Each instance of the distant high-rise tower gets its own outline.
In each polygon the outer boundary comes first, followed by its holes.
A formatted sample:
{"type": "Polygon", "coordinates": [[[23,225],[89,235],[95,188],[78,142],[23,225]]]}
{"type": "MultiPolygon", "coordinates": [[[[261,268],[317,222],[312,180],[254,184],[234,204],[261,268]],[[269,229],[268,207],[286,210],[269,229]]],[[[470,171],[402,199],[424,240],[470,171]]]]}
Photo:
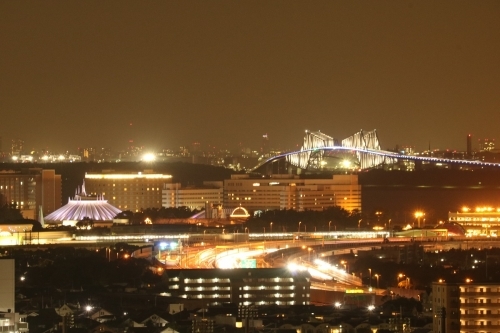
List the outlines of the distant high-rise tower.
{"type": "Polygon", "coordinates": [[[472,135],[470,134],[468,134],[467,139],[467,158],[472,158],[472,135]]]}
{"type": "Polygon", "coordinates": [[[24,142],[24,140],[20,139],[12,139],[11,150],[11,154],[14,155],[20,155],[23,150],[24,142]]]}
{"type": "Polygon", "coordinates": [[[128,150],[133,150],[134,146],[134,136],[132,132],[133,130],[133,124],[131,121],[129,124],[129,129],[128,133],[129,135],[128,146],[128,150]]]}
{"type": "Polygon", "coordinates": [[[262,140],[261,153],[264,154],[264,155],[269,153],[270,152],[269,143],[269,139],[267,133],[262,136],[262,140]]]}
{"type": "Polygon", "coordinates": [[[201,146],[200,142],[193,142],[191,145],[191,153],[197,155],[201,153],[201,146]]]}

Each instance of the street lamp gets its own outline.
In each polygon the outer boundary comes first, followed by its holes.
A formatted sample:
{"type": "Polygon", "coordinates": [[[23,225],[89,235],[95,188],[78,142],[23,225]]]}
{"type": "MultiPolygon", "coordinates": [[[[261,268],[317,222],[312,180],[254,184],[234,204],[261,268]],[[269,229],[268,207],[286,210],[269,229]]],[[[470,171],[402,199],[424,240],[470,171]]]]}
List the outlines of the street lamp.
{"type": "Polygon", "coordinates": [[[362,220],[361,218],[358,222],[358,232],[360,229],[360,224],[362,221],[362,220]]]}
{"type": "Polygon", "coordinates": [[[344,266],[344,271],[347,272],[347,262],[344,260],[343,259],[340,263],[344,266]]]}
{"type": "Polygon", "coordinates": [[[270,233],[272,233],[272,228],[273,222],[270,222],[270,233]]]}
{"type": "Polygon", "coordinates": [[[369,285],[371,288],[372,273],[372,269],[370,268],[368,268],[369,272],[369,285]]]}
{"type": "Polygon", "coordinates": [[[329,229],[329,233],[331,230],[331,222],[333,221],[329,221],[328,227],[329,229]]]}
{"type": "Polygon", "coordinates": [[[425,214],[424,212],[420,211],[416,211],[414,215],[417,220],[418,226],[420,229],[420,223],[421,219],[425,214]]]}
{"type": "Polygon", "coordinates": [[[94,308],[90,305],[87,305],[85,308],[87,314],[87,318],[89,318],[90,314],[90,311],[94,308]]]}
{"type": "Polygon", "coordinates": [[[298,231],[300,234],[300,226],[302,222],[300,221],[299,220],[298,227],[298,231]]]}
{"type": "Polygon", "coordinates": [[[376,276],[377,282],[377,287],[379,290],[379,277],[382,275],[378,274],[374,274],[375,278],[376,276]]]}
{"type": "Polygon", "coordinates": [[[404,275],[406,274],[400,273],[397,275],[397,285],[399,288],[399,283],[400,279],[401,279],[406,276],[404,275]]]}

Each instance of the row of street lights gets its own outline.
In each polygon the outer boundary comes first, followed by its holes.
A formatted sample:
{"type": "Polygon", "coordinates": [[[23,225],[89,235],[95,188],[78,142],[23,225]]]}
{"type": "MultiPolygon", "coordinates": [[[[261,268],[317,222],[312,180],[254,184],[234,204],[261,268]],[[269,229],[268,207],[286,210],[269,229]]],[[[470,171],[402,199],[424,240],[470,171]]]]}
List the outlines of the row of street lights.
{"type": "MultiPolygon", "coordinates": [[[[420,221],[423,216],[425,216],[425,213],[421,211],[417,211],[416,213],[415,211],[415,216],[418,222],[418,227],[420,227],[420,221]]],[[[302,223],[300,220],[298,223],[298,232],[300,233],[301,229],[301,225],[302,223]]],[[[331,225],[332,221],[328,221],[328,229],[330,233],[331,231],[331,225]]],[[[358,229],[359,231],[361,225],[362,219],[358,219],[358,229]]],[[[271,233],[273,232],[272,228],[273,226],[273,222],[270,222],[269,227],[271,233]]],[[[307,232],[307,226],[308,225],[304,224],[304,232],[307,232]]],[[[377,216],[379,219],[379,215],[383,213],[380,212],[376,212],[377,216]]],[[[244,231],[249,233],[249,230],[246,226],[244,231]]],[[[266,227],[263,227],[264,234],[266,231],[266,227]]],[[[334,230],[336,231],[337,230],[336,225],[334,225],[334,230]]],[[[391,219],[389,219],[389,229],[390,227],[391,219]]],[[[424,225],[425,223],[425,218],[424,220],[424,225]]],[[[225,228],[224,230],[223,228],[223,234],[224,232],[225,228]]]]}
{"type": "MultiPolygon", "coordinates": [[[[405,289],[410,289],[410,277],[409,277],[402,273],[398,273],[397,278],[397,284],[399,288],[399,286],[400,280],[401,282],[404,277],[406,280],[405,285],[405,289]]],[[[372,284],[372,270],[373,269],[369,268],[368,269],[370,275],[369,276],[370,280],[369,281],[369,285],[371,288],[372,284]]],[[[379,278],[383,275],[379,274],[373,274],[374,277],[376,277],[377,284],[377,288],[381,288],[379,286],[379,278]]],[[[345,262],[345,261],[340,262],[343,264],[344,264],[344,268],[346,267],[345,262]]]]}
{"type": "MultiPolygon", "coordinates": [[[[369,285],[370,289],[372,287],[372,269],[370,268],[368,268],[369,272],[369,285]]],[[[379,289],[379,278],[383,275],[379,274],[373,274],[376,278],[377,284],[377,289],[379,289]]]]}

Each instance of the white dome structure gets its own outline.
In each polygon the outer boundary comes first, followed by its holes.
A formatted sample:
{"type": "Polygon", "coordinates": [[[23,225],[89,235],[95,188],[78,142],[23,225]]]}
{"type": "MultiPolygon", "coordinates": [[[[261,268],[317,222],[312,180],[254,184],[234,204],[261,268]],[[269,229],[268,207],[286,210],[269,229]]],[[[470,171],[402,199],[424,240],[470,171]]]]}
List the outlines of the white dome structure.
{"type": "Polygon", "coordinates": [[[81,192],[76,194],[74,199],[70,199],[66,205],[48,215],[44,219],[47,224],[58,224],[62,222],[63,225],[74,225],[79,221],[88,218],[94,221],[112,221],[116,215],[122,212],[121,210],[108,203],[102,196],[88,196],[85,192],[85,186],[83,183],[81,192]]]}

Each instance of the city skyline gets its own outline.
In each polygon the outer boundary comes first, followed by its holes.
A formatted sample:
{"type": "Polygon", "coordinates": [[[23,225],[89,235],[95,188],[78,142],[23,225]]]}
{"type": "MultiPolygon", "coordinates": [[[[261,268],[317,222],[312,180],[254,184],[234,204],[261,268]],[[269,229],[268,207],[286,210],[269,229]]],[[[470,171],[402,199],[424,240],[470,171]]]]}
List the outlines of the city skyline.
{"type": "MultiPolygon", "coordinates": [[[[279,155],[288,152],[299,151],[301,148],[299,144],[293,147],[275,147],[270,145],[269,136],[265,134],[261,143],[252,146],[241,143],[224,144],[218,147],[200,142],[195,141],[176,147],[153,148],[130,141],[120,147],[114,149],[104,143],[99,146],[89,147],[80,147],[69,149],[54,150],[49,147],[31,147],[21,138],[6,140],[0,136],[0,151],[4,158],[10,156],[15,161],[22,156],[24,162],[29,161],[24,159],[28,158],[34,161],[43,160],[47,162],[61,161],[62,156],[71,161],[78,161],[82,158],[87,158],[91,155],[105,155],[109,157],[134,156],[140,160],[164,156],[190,157],[199,155],[209,157],[235,155],[249,156],[254,157],[279,155]]],[[[393,147],[381,146],[381,150],[397,152],[407,155],[453,153],[467,154],[469,150],[469,138],[471,153],[487,152],[496,153],[498,149],[495,144],[495,138],[475,138],[468,134],[466,144],[458,149],[445,149],[429,145],[418,151],[413,145],[401,145],[397,144],[393,147]]]]}
{"type": "Polygon", "coordinates": [[[71,3],[57,1],[51,6],[32,1],[0,3],[0,41],[6,51],[0,54],[0,79],[2,120],[0,127],[4,152],[11,138],[22,138],[29,148],[59,151],[90,147],[123,148],[131,141],[154,150],[184,146],[193,142],[232,149],[240,145],[259,148],[263,134],[269,134],[269,147],[281,149],[300,148],[303,130],[321,131],[341,140],[360,130],[377,129],[384,149],[410,145],[419,150],[430,148],[465,150],[467,133],[476,138],[498,138],[496,122],[500,97],[496,92],[499,85],[500,3],[493,1],[477,3],[446,1],[436,3],[431,1],[391,3],[316,1],[312,3],[250,2],[191,3],[187,2],[137,3],[132,1],[71,3]]]}

